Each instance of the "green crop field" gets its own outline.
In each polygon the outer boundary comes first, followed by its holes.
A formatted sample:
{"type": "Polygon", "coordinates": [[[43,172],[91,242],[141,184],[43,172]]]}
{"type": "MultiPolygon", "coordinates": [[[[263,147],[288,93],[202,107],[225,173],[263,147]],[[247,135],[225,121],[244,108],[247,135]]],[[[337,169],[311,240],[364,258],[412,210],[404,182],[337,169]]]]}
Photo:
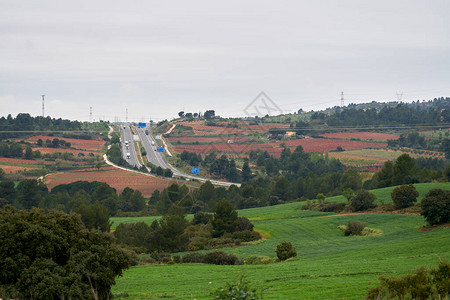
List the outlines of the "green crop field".
{"type": "MultiPolygon", "coordinates": [[[[299,209],[302,203],[292,203],[278,206],[249,209],[239,211],[239,215],[247,216],[253,221],[256,229],[264,233],[267,238],[259,242],[239,247],[220,249],[229,253],[233,253],[242,258],[258,255],[274,257],[276,245],[285,240],[290,241],[297,248],[298,256],[285,262],[263,265],[222,266],[194,264],[136,266],[125,272],[123,277],[118,278],[112,292],[119,298],[136,299],[172,298],[177,299],[207,299],[211,291],[243,273],[254,287],[264,290],[264,299],[361,299],[369,287],[377,284],[379,275],[396,276],[409,272],[422,265],[436,266],[439,258],[450,259],[450,227],[442,227],[426,232],[418,229],[425,224],[423,217],[416,215],[381,214],[343,215],[337,216],[319,212],[303,211],[299,209]],[[362,237],[345,237],[337,226],[345,224],[352,220],[358,220],[366,223],[368,227],[383,230],[382,236],[362,237]]],[[[422,197],[429,189],[438,187],[450,190],[450,183],[416,184],[422,197]]],[[[390,200],[390,192],[393,188],[372,191],[387,204],[390,200]]]]}

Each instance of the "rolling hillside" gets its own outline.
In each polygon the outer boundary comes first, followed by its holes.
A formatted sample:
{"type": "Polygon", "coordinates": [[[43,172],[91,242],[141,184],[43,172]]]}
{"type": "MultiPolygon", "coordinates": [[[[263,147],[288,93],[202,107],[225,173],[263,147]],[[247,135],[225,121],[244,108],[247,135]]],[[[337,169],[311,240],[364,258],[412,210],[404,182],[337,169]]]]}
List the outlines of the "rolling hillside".
{"type": "MultiPolygon", "coordinates": [[[[266,239],[250,245],[222,250],[237,255],[242,258],[253,256],[275,256],[275,246],[284,240],[291,241],[299,253],[296,258],[280,263],[261,265],[223,266],[194,264],[136,266],[125,272],[124,276],[118,279],[113,291],[116,296],[131,299],[171,298],[178,299],[207,299],[211,291],[241,274],[245,274],[255,287],[264,290],[264,299],[360,299],[365,295],[367,288],[377,284],[379,275],[396,276],[409,272],[422,265],[435,266],[440,257],[450,260],[450,235],[448,226],[429,231],[418,230],[426,221],[419,215],[380,214],[348,215],[337,215],[299,210],[301,204],[294,203],[269,207],[241,210],[239,214],[250,218],[254,223],[256,229],[263,233],[266,239]],[[368,227],[383,230],[383,236],[363,237],[345,237],[337,227],[352,220],[358,220],[366,223],[368,227]]],[[[417,186],[422,195],[429,189],[438,187],[450,189],[448,182],[441,184],[422,184],[417,186]]],[[[386,203],[389,201],[390,188],[373,191],[386,203]]]]}

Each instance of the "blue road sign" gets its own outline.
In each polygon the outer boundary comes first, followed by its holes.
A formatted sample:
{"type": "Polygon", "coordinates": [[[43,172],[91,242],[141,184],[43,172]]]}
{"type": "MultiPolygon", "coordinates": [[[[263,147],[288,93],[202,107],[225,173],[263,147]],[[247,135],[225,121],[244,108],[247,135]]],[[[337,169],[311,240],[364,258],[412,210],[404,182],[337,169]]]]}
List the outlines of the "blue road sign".
{"type": "Polygon", "coordinates": [[[139,122],[138,125],[140,127],[146,127],[146,123],[139,122]]]}
{"type": "Polygon", "coordinates": [[[162,147],[157,147],[157,152],[164,152],[164,148],[162,147]]]}
{"type": "Polygon", "coordinates": [[[199,168],[192,168],[192,173],[197,174],[199,173],[199,168]]]}

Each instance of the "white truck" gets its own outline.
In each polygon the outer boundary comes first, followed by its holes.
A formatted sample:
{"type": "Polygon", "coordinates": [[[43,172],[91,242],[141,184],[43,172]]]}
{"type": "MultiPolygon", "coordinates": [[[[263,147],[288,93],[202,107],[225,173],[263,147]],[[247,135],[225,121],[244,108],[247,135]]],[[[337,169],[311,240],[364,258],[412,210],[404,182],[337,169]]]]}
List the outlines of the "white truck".
{"type": "Polygon", "coordinates": [[[126,156],[128,160],[130,157],[130,153],[127,153],[126,156]]]}
{"type": "Polygon", "coordinates": [[[152,139],[151,144],[153,147],[155,144],[155,143],[152,139]]]}

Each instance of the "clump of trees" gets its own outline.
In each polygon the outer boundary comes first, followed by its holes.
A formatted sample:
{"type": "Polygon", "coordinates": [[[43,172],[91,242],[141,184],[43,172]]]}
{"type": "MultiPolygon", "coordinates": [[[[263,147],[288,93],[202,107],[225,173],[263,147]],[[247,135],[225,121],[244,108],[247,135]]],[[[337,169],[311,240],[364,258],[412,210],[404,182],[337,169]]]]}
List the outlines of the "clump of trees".
{"type": "Polygon", "coordinates": [[[183,151],[180,155],[180,159],[185,162],[194,167],[202,166],[208,170],[212,174],[220,178],[224,178],[231,182],[241,182],[242,180],[240,173],[237,169],[235,161],[232,159],[228,159],[226,155],[218,157],[216,151],[212,151],[203,159],[201,155],[199,154],[183,151]]]}
{"type": "Polygon", "coordinates": [[[159,220],[153,221],[151,225],[142,222],[131,224],[120,224],[115,230],[114,235],[119,243],[133,247],[138,251],[150,253],[153,252],[175,252],[200,250],[233,245],[239,245],[240,243],[259,239],[260,237],[259,233],[253,231],[253,225],[247,218],[238,216],[231,203],[223,199],[216,204],[214,215],[201,212],[196,213],[191,223],[185,219],[185,209],[177,203],[173,204],[165,215],[159,220]]]}
{"type": "Polygon", "coordinates": [[[18,210],[10,206],[0,209],[0,275],[0,294],[1,298],[31,299],[111,299],[111,288],[117,276],[121,276],[123,271],[130,266],[130,256],[115,244],[110,235],[99,231],[86,229],[79,215],[53,211],[46,213],[40,209],[34,208],[30,210],[18,210]]]}
{"type": "Polygon", "coordinates": [[[428,269],[424,267],[419,268],[413,272],[399,277],[393,277],[387,278],[383,276],[379,277],[380,285],[369,289],[365,299],[404,299],[446,299],[450,293],[450,286],[449,282],[450,274],[450,263],[444,260],[441,260],[437,268],[428,269]]]}

